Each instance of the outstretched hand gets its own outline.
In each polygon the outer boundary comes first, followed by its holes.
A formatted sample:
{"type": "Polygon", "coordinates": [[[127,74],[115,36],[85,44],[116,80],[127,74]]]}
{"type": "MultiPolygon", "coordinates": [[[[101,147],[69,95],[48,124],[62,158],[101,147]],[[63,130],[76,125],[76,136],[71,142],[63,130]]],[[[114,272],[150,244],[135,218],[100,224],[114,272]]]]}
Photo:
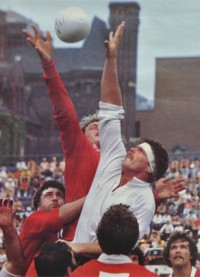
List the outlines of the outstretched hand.
{"type": "Polygon", "coordinates": [[[39,31],[35,25],[32,25],[33,31],[34,31],[34,35],[33,35],[25,29],[22,30],[22,31],[26,37],[28,43],[34,48],[35,48],[39,55],[42,62],[47,62],[51,61],[52,57],[52,41],[51,36],[49,31],[46,31],[46,39],[43,39],[39,31]]]}
{"type": "Polygon", "coordinates": [[[13,225],[13,215],[12,210],[13,200],[8,198],[2,198],[4,199],[0,199],[0,228],[6,228],[13,225]]]}
{"type": "Polygon", "coordinates": [[[106,50],[106,54],[107,58],[115,58],[117,56],[117,52],[121,41],[122,35],[123,37],[123,32],[125,25],[125,21],[123,21],[118,27],[115,33],[115,34],[111,31],[109,34],[109,40],[104,41],[104,43],[106,50]]]}
{"type": "Polygon", "coordinates": [[[180,195],[178,193],[186,188],[186,179],[184,178],[177,178],[172,180],[168,180],[164,178],[162,178],[155,182],[155,184],[154,195],[156,200],[159,200],[172,198],[176,198],[180,195]]]}

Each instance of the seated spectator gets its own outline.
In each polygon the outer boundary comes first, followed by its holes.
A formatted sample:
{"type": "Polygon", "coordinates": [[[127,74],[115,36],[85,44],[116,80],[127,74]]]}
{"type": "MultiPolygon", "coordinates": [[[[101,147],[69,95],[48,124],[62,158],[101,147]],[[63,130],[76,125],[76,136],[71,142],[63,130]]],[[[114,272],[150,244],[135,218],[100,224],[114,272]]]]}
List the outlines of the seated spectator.
{"type": "Polygon", "coordinates": [[[164,215],[166,213],[167,209],[166,204],[162,202],[163,203],[159,203],[161,204],[157,207],[157,212],[158,212],[162,215],[164,215]]]}
{"type": "Polygon", "coordinates": [[[175,216],[177,212],[177,211],[176,207],[174,203],[171,203],[168,208],[168,212],[171,216],[175,216]]]}
{"type": "Polygon", "coordinates": [[[162,223],[163,225],[168,221],[172,222],[171,214],[170,216],[167,211],[166,213],[165,211],[165,213],[162,217],[162,223]]]}
{"type": "Polygon", "coordinates": [[[64,180],[64,176],[63,172],[59,166],[59,164],[57,164],[55,169],[53,173],[53,177],[52,175],[53,179],[54,179],[58,181],[63,182],[64,180]]]}
{"type": "Polygon", "coordinates": [[[170,234],[174,231],[174,227],[170,221],[167,221],[166,224],[164,224],[160,230],[161,236],[162,239],[166,241],[170,234]]]}
{"type": "Polygon", "coordinates": [[[177,171],[178,173],[180,165],[180,164],[177,158],[176,157],[170,162],[169,167],[169,169],[172,170],[177,171]]]}
{"type": "Polygon", "coordinates": [[[142,250],[144,254],[145,256],[147,252],[151,245],[151,243],[148,235],[146,233],[141,240],[140,238],[139,244],[138,244],[141,250],[142,250]]]}
{"type": "Polygon", "coordinates": [[[163,218],[161,214],[159,213],[161,212],[156,212],[156,213],[153,218],[152,223],[151,225],[152,229],[156,230],[160,230],[163,224],[162,225],[163,221],[163,218]]]}
{"type": "Polygon", "coordinates": [[[44,173],[48,168],[49,170],[49,163],[46,158],[43,158],[41,163],[40,164],[40,170],[43,175],[43,171],[44,173]]]}
{"type": "Polygon", "coordinates": [[[31,171],[28,169],[24,170],[22,170],[20,174],[19,181],[19,185],[21,197],[27,197],[28,195],[28,190],[30,185],[31,175],[31,171]]]}
{"type": "Polygon", "coordinates": [[[37,175],[40,175],[40,169],[38,164],[33,160],[29,160],[27,165],[29,170],[30,170],[31,174],[31,178],[33,178],[37,175]]]}
{"type": "Polygon", "coordinates": [[[17,185],[13,179],[12,178],[8,178],[5,182],[5,188],[7,192],[7,196],[10,198],[13,198],[14,197],[17,186],[17,185]]]}
{"type": "Polygon", "coordinates": [[[65,166],[65,159],[64,158],[60,161],[59,166],[59,167],[64,174],[65,166]]]}
{"type": "Polygon", "coordinates": [[[27,168],[27,166],[24,160],[22,159],[24,158],[20,158],[18,162],[17,160],[16,167],[19,171],[26,170],[27,168]]]}
{"type": "Polygon", "coordinates": [[[50,162],[49,165],[49,169],[52,173],[56,170],[57,164],[57,159],[54,155],[54,157],[52,157],[50,162]]]}
{"type": "Polygon", "coordinates": [[[164,248],[165,244],[165,241],[161,239],[160,232],[156,231],[152,231],[150,238],[151,246],[151,248],[164,248]]]}
{"type": "Polygon", "coordinates": [[[7,178],[7,174],[6,169],[5,167],[1,167],[0,170],[0,179],[1,177],[3,181],[5,177],[6,178],[7,178]]]}
{"type": "Polygon", "coordinates": [[[104,276],[111,276],[115,275],[126,276],[144,276],[152,277],[157,275],[149,271],[144,267],[138,264],[132,262],[130,256],[133,248],[134,248],[139,236],[139,227],[136,219],[133,214],[129,209],[129,206],[122,204],[118,204],[110,207],[104,214],[99,224],[98,225],[96,233],[99,244],[103,252],[97,260],[95,259],[85,263],[84,265],[80,266],[72,272],[71,276],[75,276],[79,277],[90,276],[96,277],[101,275],[104,276]]]}
{"type": "Polygon", "coordinates": [[[182,222],[177,222],[177,223],[174,229],[176,231],[184,231],[184,228],[182,224],[180,223],[182,222]]]}

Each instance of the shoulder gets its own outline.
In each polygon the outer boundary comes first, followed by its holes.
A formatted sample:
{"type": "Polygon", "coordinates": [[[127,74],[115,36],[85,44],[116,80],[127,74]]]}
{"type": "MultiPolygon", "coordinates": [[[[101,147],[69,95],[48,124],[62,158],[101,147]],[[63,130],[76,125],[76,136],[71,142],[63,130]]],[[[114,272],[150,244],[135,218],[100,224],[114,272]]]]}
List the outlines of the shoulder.
{"type": "Polygon", "coordinates": [[[194,277],[200,277],[200,269],[196,269],[196,271],[194,277]]]}
{"type": "Polygon", "coordinates": [[[19,275],[15,275],[11,273],[9,273],[6,269],[5,264],[4,264],[0,272],[0,277],[21,277],[19,275]]]}
{"type": "Polygon", "coordinates": [[[159,276],[154,273],[150,271],[146,268],[145,267],[138,264],[132,264],[132,266],[136,275],[136,276],[151,277],[157,277],[159,276]]]}
{"type": "Polygon", "coordinates": [[[48,222],[52,222],[56,220],[56,221],[60,220],[59,213],[59,208],[55,208],[51,210],[53,211],[46,212],[48,211],[39,210],[34,212],[29,216],[26,219],[23,225],[22,230],[24,226],[29,226],[31,228],[32,225],[33,227],[39,224],[40,225],[44,225],[48,223],[48,222]]]}
{"type": "Polygon", "coordinates": [[[88,276],[88,271],[91,275],[96,273],[97,270],[98,272],[98,261],[94,259],[94,260],[89,261],[82,265],[78,266],[78,268],[74,270],[70,276],[82,277],[87,276],[88,276]]]}

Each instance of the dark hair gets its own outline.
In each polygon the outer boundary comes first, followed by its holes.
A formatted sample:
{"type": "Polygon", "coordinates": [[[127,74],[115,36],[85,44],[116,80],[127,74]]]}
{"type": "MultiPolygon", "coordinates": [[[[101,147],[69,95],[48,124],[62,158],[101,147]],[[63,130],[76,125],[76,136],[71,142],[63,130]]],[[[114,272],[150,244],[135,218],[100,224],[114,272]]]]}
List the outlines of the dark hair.
{"type": "Polygon", "coordinates": [[[99,224],[98,225],[96,233],[99,244],[103,252],[107,254],[121,254],[128,255],[137,242],[139,235],[139,226],[137,220],[133,214],[129,209],[129,205],[119,204],[118,205],[114,205],[109,208],[104,214],[99,224]]]}
{"type": "Polygon", "coordinates": [[[35,195],[33,200],[33,204],[35,208],[36,209],[37,209],[40,203],[42,193],[45,189],[52,188],[56,188],[62,192],[64,197],[65,193],[65,189],[64,186],[61,182],[54,180],[50,180],[45,182],[44,183],[37,191],[35,195]]]}
{"type": "Polygon", "coordinates": [[[64,242],[59,241],[52,243],[44,244],[41,248],[39,253],[34,259],[35,266],[37,273],[39,277],[46,276],[58,277],[65,276],[67,271],[67,268],[71,266],[72,270],[76,268],[76,265],[73,264],[72,257],[72,251],[70,246],[69,246],[64,242]]]}
{"type": "Polygon", "coordinates": [[[143,138],[141,138],[138,144],[144,142],[148,143],[150,145],[155,157],[155,164],[156,166],[155,171],[152,175],[150,182],[155,181],[161,178],[165,173],[168,167],[169,161],[168,153],[167,152],[164,148],[161,143],[158,142],[151,139],[143,138]]]}
{"type": "Polygon", "coordinates": [[[136,255],[138,257],[138,261],[140,265],[144,266],[145,262],[145,256],[143,252],[138,245],[136,248],[135,246],[135,248],[131,250],[131,255],[136,255]]]}
{"type": "Polygon", "coordinates": [[[184,241],[188,241],[189,242],[189,246],[191,257],[191,265],[194,266],[196,265],[196,261],[198,256],[198,252],[197,247],[195,242],[189,234],[184,231],[174,231],[170,236],[166,244],[166,246],[163,251],[163,259],[166,264],[171,267],[172,265],[169,259],[170,252],[170,248],[172,243],[178,240],[184,241]]]}

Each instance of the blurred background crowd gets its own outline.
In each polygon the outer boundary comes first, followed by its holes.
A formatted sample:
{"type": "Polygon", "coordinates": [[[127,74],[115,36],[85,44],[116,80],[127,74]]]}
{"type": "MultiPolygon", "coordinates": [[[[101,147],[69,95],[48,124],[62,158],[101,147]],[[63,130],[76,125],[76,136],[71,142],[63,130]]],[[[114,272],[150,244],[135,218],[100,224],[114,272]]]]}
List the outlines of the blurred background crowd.
{"type": "MultiPolygon", "coordinates": [[[[186,157],[179,160],[175,158],[171,161],[165,177],[171,179],[182,176],[187,179],[187,184],[186,189],[180,192],[178,198],[173,198],[162,201],[157,207],[155,215],[151,224],[151,235],[146,235],[140,240],[139,245],[145,256],[147,264],[153,264],[155,259],[160,259],[162,254],[160,250],[164,247],[167,239],[173,230],[186,230],[193,238],[196,242],[200,253],[200,204],[199,200],[200,194],[200,160],[196,158],[192,160],[186,157]],[[157,249],[150,255],[150,250],[154,250],[157,249]]],[[[13,204],[15,224],[17,231],[20,232],[21,227],[26,217],[33,211],[32,201],[35,193],[45,180],[51,179],[55,179],[64,183],[64,171],[65,163],[63,159],[55,157],[48,158],[44,158],[39,162],[32,160],[27,161],[20,159],[16,162],[15,166],[1,166],[0,171],[0,198],[9,197],[14,198],[14,206],[13,204]]],[[[0,265],[6,261],[6,257],[3,242],[3,236],[0,229],[0,265]]]]}

